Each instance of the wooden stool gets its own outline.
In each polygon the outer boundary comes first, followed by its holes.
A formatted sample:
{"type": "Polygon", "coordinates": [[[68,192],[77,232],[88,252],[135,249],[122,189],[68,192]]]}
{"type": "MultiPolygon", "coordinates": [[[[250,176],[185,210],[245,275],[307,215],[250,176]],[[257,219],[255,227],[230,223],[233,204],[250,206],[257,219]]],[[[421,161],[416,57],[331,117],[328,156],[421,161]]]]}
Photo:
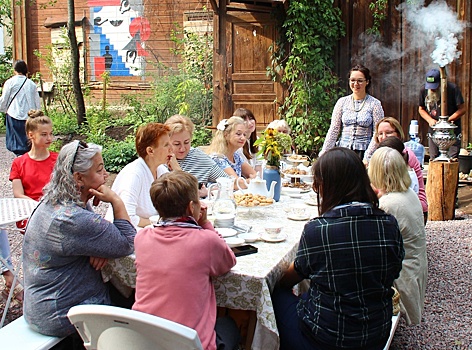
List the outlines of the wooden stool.
{"type": "Polygon", "coordinates": [[[429,163],[426,188],[428,204],[428,219],[432,221],[441,221],[454,219],[455,207],[455,202],[457,194],[458,183],[459,165],[457,161],[446,162],[438,161],[432,161],[429,163]]]}

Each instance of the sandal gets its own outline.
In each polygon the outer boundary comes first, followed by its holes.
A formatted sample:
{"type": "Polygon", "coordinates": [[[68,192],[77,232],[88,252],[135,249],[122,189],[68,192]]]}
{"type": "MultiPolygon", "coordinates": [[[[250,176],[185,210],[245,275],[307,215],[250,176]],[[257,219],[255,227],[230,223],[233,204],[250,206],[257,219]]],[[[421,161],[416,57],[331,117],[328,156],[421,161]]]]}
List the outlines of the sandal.
{"type": "MultiPolygon", "coordinates": [[[[12,299],[10,305],[13,306],[19,304],[21,305],[23,301],[23,294],[24,290],[22,286],[19,284],[17,284],[13,291],[12,299]]],[[[2,297],[5,302],[7,301],[10,291],[10,287],[6,287],[2,290],[1,295],[2,297]]]]}

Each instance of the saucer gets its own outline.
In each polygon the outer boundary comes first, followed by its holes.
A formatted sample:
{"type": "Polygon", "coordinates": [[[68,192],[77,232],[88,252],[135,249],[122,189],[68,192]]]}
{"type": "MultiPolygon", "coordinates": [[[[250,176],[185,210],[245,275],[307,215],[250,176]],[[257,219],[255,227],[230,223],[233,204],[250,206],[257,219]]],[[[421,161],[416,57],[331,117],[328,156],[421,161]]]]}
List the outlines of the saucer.
{"type": "Polygon", "coordinates": [[[232,248],[232,247],[236,247],[245,243],[245,240],[243,238],[231,237],[230,238],[226,238],[225,240],[228,246],[232,248]]]}
{"type": "Polygon", "coordinates": [[[235,229],[231,228],[219,227],[214,229],[224,238],[227,237],[235,236],[238,232],[235,229]]]}
{"type": "Polygon", "coordinates": [[[259,239],[259,235],[257,233],[251,232],[247,232],[249,233],[239,234],[238,238],[239,237],[244,239],[246,243],[251,243],[255,242],[259,239]]]}
{"type": "Polygon", "coordinates": [[[272,243],[276,242],[280,242],[284,241],[287,237],[287,235],[285,234],[280,234],[277,238],[273,238],[268,235],[269,234],[264,233],[262,234],[261,235],[261,239],[267,242],[271,242],[272,243]]]}
{"type": "Polygon", "coordinates": [[[289,213],[287,216],[288,219],[296,221],[305,221],[310,219],[309,215],[305,215],[301,216],[289,213]]]}
{"type": "Polygon", "coordinates": [[[305,203],[311,206],[318,206],[318,204],[317,200],[314,200],[310,198],[306,200],[305,199],[305,203]]]}

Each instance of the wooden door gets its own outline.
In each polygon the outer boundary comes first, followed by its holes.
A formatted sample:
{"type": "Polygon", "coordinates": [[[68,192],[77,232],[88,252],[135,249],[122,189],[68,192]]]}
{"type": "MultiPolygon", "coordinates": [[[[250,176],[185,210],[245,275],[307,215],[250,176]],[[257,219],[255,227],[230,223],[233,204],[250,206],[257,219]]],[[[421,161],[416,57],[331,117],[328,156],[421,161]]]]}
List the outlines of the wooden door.
{"type": "Polygon", "coordinates": [[[242,107],[249,109],[253,112],[257,120],[258,129],[264,128],[271,121],[276,118],[278,108],[282,101],[282,89],[279,83],[272,81],[266,73],[271,61],[269,48],[275,44],[277,33],[275,20],[267,13],[254,13],[230,11],[221,22],[225,29],[220,31],[221,36],[218,40],[224,40],[224,45],[218,46],[225,51],[218,54],[215,60],[215,69],[219,70],[215,75],[214,105],[215,109],[214,122],[218,123],[221,119],[230,117],[235,109],[242,107]]]}

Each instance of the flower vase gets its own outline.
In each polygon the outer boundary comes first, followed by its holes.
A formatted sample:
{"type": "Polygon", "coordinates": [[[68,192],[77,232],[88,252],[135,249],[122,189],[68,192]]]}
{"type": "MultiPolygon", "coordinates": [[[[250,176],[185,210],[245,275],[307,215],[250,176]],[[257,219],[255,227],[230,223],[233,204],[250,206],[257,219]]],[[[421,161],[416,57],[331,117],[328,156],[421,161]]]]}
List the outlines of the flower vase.
{"type": "Polygon", "coordinates": [[[263,179],[267,181],[266,182],[267,189],[269,192],[271,185],[272,181],[276,181],[276,184],[274,188],[274,194],[273,199],[277,202],[279,201],[281,193],[281,179],[280,170],[278,167],[274,166],[266,166],[263,171],[263,179]]]}

